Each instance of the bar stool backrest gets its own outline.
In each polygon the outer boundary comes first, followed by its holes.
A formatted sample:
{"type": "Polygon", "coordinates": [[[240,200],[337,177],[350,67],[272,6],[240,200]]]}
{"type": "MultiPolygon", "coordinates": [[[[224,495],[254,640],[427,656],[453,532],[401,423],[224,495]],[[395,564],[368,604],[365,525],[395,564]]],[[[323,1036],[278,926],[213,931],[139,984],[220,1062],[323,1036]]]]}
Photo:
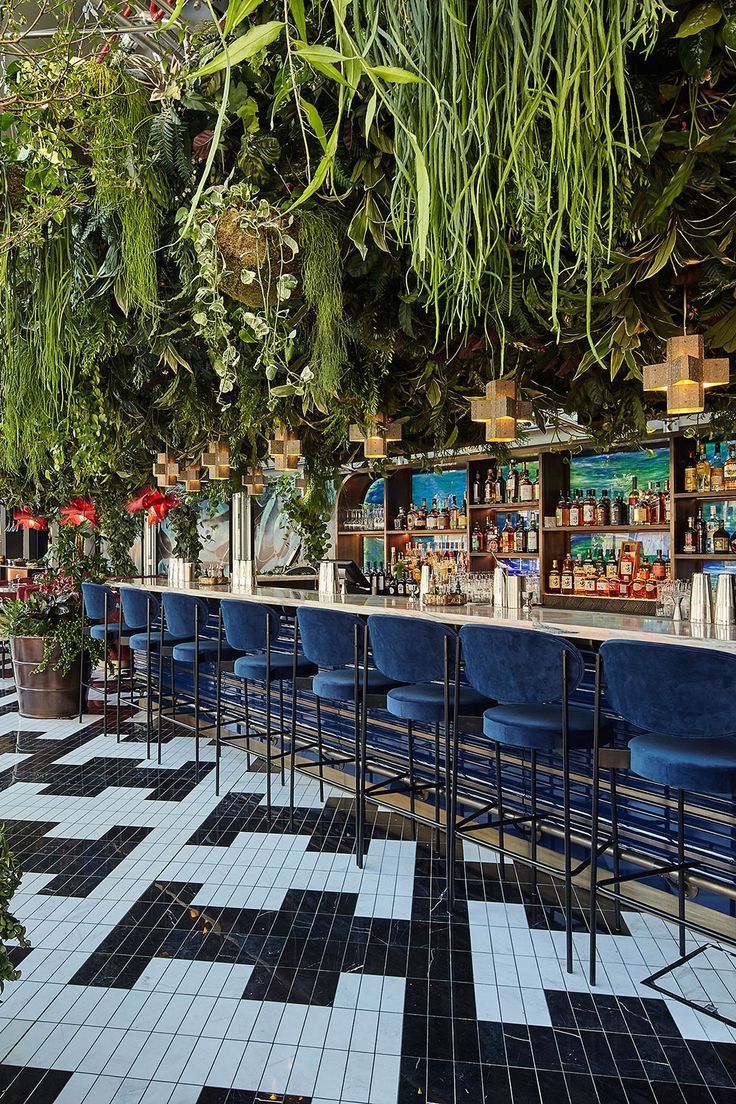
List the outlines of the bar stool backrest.
{"type": "Polygon", "coordinates": [[[88,617],[93,620],[103,619],[105,615],[105,594],[108,598],[107,605],[108,616],[112,615],[117,606],[117,596],[111,588],[102,584],[82,582],[82,591],[85,611],[88,617]]]}
{"type": "Polygon", "coordinates": [[[371,648],[375,665],[385,676],[399,682],[418,683],[437,681],[445,679],[444,640],[449,638],[449,676],[453,677],[455,657],[456,635],[449,627],[439,623],[409,616],[384,614],[369,615],[368,622],[371,648]]]}
{"type": "Polygon", "coordinates": [[[736,733],[736,656],[715,649],[611,639],[600,646],[608,699],[615,710],[623,719],[640,728],[670,736],[701,737],[724,736],[736,733]]]}
{"type": "Polygon", "coordinates": [[[460,632],[465,671],[469,681],[476,690],[499,702],[522,705],[553,703],[562,700],[562,654],[567,653],[567,669],[568,691],[572,692],[581,682],[584,672],[584,661],[579,649],[564,639],[539,631],[502,626],[465,625],[460,632]]]}
{"type": "Polygon", "coordinates": [[[183,638],[193,638],[195,633],[195,608],[199,608],[199,626],[200,632],[208,622],[209,610],[206,600],[193,596],[166,592],[163,596],[163,603],[167,630],[175,637],[183,638]]]}
{"type": "Polygon", "coordinates": [[[159,616],[160,606],[158,598],[154,594],[136,588],[120,586],[120,600],[125,624],[132,628],[139,629],[146,629],[148,622],[148,608],[150,604],[151,625],[155,622],[159,616]]]}
{"type": "Polygon", "coordinates": [[[221,604],[224,634],[230,647],[243,652],[261,651],[266,647],[266,616],[270,623],[270,635],[272,644],[279,638],[282,625],[280,614],[273,608],[255,600],[239,599],[222,599],[221,604]]]}
{"type": "Polygon", "coordinates": [[[306,658],[321,667],[328,668],[336,668],[351,665],[355,658],[355,628],[359,628],[358,644],[360,660],[362,653],[363,622],[357,615],[346,612],[305,607],[300,607],[297,612],[298,625],[303,651],[306,658]]]}

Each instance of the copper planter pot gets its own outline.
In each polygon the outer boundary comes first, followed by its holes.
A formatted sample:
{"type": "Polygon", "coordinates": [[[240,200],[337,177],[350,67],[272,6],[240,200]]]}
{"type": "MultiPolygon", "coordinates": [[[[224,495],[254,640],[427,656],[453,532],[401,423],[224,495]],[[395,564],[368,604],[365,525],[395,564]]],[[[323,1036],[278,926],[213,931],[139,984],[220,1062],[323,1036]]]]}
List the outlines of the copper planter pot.
{"type": "MultiPolygon", "coordinates": [[[[80,712],[80,657],[76,660],[67,675],[52,669],[58,659],[58,651],[52,654],[46,670],[39,674],[33,673],[43,657],[44,637],[11,637],[10,644],[14,675],[18,694],[19,712],[21,717],[39,719],[56,719],[73,717],[80,712]]],[[[85,655],[84,666],[84,680],[82,688],[82,710],[86,709],[89,685],[89,660],[85,655]]]]}

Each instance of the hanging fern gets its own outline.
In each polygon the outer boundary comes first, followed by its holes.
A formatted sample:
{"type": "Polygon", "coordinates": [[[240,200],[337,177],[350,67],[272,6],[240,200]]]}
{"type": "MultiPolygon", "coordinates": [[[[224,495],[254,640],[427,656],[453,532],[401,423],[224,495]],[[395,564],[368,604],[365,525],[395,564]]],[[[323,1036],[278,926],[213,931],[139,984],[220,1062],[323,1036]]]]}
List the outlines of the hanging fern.
{"type": "Polygon", "coordinates": [[[167,104],[153,117],[149,131],[148,150],[153,163],[162,170],[174,194],[180,193],[191,183],[192,169],[188,129],[172,104],[167,104]]]}
{"type": "Polygon", "coordinates": [[[347,324],[344,312],[342,277],[343,268],[341,239],[336,222],[329,214],[317,211],[303,211],[300,216],[299,235],[303,258],[302,265],[302,282],[305,299],[314,316],[310,362],[314,378],[311,388],[317,400],[323,402],[340,391],[341,373],[347,359],[347,324]]]}

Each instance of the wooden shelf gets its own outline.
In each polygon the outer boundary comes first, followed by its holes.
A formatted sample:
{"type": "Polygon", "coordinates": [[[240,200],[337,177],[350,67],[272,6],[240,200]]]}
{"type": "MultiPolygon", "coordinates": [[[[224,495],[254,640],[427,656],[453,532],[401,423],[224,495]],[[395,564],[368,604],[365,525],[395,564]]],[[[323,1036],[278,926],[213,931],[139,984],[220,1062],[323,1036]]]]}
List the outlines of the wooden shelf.
{"type": "Polygon", "coordinates": [[[670,528],[669,524],[643,525],[625,525],[593,526],[547,526],[543,527],[545,533],[574,533],[578,534],[616,532],[658,532],[669,533],[670,528]]]}
{"type": "Polygon", "coordinates": [[[539,553],[519,552],[500,552],[492,553],[488,551],[471,551],[470,556],[482,556],[487,557],[494,556],[500,558],[534,559],[538,558],[539,553]]]}
{"type": "Polygon", "coordinates": [[[681,553],[676,553],[673,559],[692,562],[703,561],[719,562],[722,561],[736,561],[736,553],[707,553],[703,554],[681,553]]]}
{"type": "Polygon", "coordinates": [[[525,510],[540,511],[540,504],[539,500],[507,503],[470,504],[469,508],[472,510],[497,511],[515,511],[525,510]]]}
{"type": "Polygon", "coordinates": [[[736,501],[736,490],[728,490],[726,491],[694,492],[679,492],[674,495],[676,500],[707,501],[732,500],[736,501]]]}
{"type": "Polygon", "coordinates": [[[342,530],[338,531],[338,536],[377,536],[383,538],[384,534],[384,529],[363,529],[359,530],[355,530],[342,530]]]}
{"type": "Polygon", "coordinates": [[[386,535],[391,536],[395,535],[406,536],[428,536],[433,537],[437,535],[451,535],[467,537],[467,527],[451,529],[428,529],[396,530],[386,530],[386,535]]]}

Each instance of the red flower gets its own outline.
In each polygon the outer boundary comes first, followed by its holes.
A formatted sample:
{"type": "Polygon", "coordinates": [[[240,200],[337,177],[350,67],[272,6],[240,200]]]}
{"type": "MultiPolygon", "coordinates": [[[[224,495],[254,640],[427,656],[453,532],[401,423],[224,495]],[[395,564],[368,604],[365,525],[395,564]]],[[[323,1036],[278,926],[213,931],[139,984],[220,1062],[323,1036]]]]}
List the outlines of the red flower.
{"type": "Polygon", "coordinates": [[[146,499],[150,497],[153,492],[151,485],[147,484],[139,493],[136,497],[133,498],[127,503],[125,508],[128,513],[135,513],[146,509],[146,499]]]}
{"type": "Polygon", "coordinates": [[[28,506],[14,510],[13,519],[17,527],[22,529],[37,530],[44,531],[48,529],[48,520],[43,517],[36,517],[31,507],[28,506]]]}
{"type": "Polygon", "coordinates": [[[66,526],[70,525],[79,526],[87,523],[93,527],[98,527],[99,519],[94,503],[87,498],[81,497],[71,500],[68,506],[61,509],[61,525],[66,526]]]}
{"type": "Polygon", "coordinates": [[[159,489],[152,492],[143,499],[143,506],[147,511],[147,518],[149,526],[164,521],[170,510],[180,506],[180,500],[175,494],[171,493],[164,495],[159,489]]]}

